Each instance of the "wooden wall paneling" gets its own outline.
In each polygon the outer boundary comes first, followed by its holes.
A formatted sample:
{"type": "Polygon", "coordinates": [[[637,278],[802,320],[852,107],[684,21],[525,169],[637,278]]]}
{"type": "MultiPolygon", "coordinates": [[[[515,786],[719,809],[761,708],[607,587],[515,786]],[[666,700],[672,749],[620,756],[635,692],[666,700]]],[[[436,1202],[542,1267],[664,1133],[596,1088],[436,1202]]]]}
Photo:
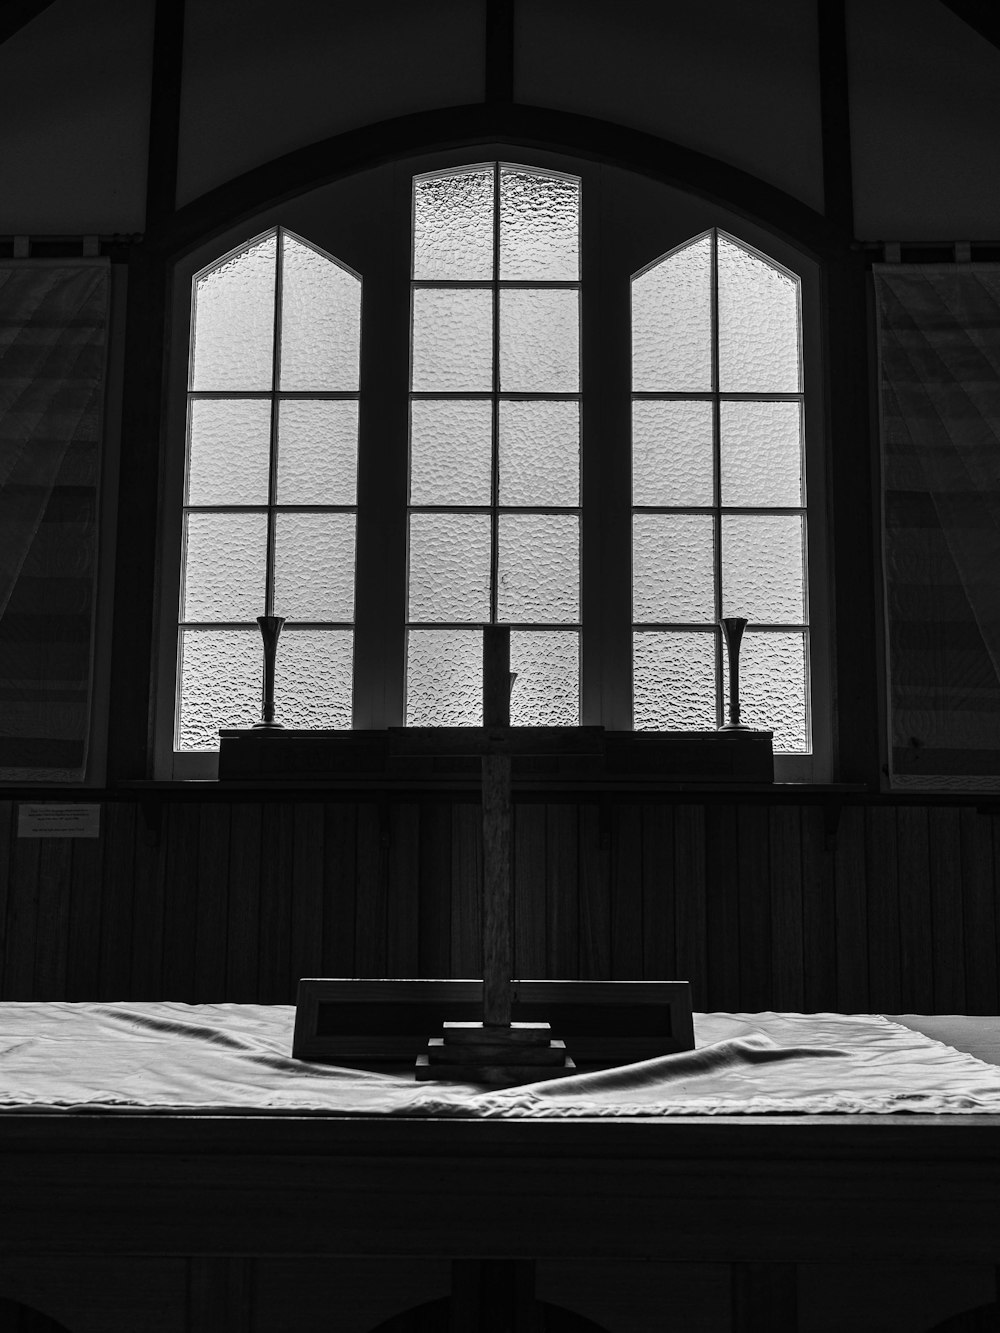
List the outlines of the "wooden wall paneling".
{"type": "Polygon", "coordinates": [[[997,948],[992,818],[973,807],[963,807],[961,813],[961,853],[966,985],[966,1012],[973,1014],[993,1014],[998,1012],[997,975],[997,948]]]}
{"type": "Polygon", "coordinates": [[[929,876],[929,852],[927,811],[924,807],[904,806],[897,810],[898,884],[900,956],[900,995],[898,1012],[917,1013],[934,1012],[932,945],[932,921],[929,876]]]}
{"type": "Polygon", "coordinates": [[[445,801],[432,801],[420,806],[418,865],[419,876],[418,969],[416,975],[427,978],[447,978],[451,976],[453,925],[465,920],[467,895],[459,895],[455,905],[457,920],[453,924],[452,903],[453,826],[452,821],[453,804],[445,801]]]}
{"type": "Polygon", "coordinates": [[[101,812],[103,841],[102,884],[101,889],[102,907],[97,998],[104,1000],[125,1000],[132,996],[132,937],[134,908],[137,889],[135,870],[135,851],[137,807],[133,801],[106,801],[101,812]]]}
{"type": "Polygon", "coordinates": [[[865,850],[865,811],[861,805],[844,807],[841,813],[834,848],[834,884],[836,927],[836,967],[837,989],[835,1009],[844,1012],[867,1012],[870,1008],[868,972],[868,929],[865,850]]]}
{"type": "Polygon", "coordinates": [[[642,837],[642,858],[643,978],[647,980],[671,980],[676,978],[677,957],[675,933],[675,907],[673,806],[666,803],[646,803],[640,809],[642,837]]]}
{"type": "Polygon", "coordinates": [[[483,974],[482,923],[481,906],[483,877],[482,862],[482,808],[479,802],[455,802],[452,807],[452,841],[450,909],[451,919],[450,960],[450,976],[454,978],[481,978],[483,974]]]}
{"type": "Polygon", "coordinates": [[[706,924],[708,947],[708,1004],[711,1009],[740,1010],[740,978],[741,950],[739,913],[737,811],[736,805],[720,804],[706,807],[706,924]]]}
{"type": "Polygon", "coordinates": [[[387,802],[380,800],[361,803],[357,808],[358,814],[356,848],[357,861],[355,935],[355,962],[358,977],[376,978],[386,975],[386,879],[389,832],[387,802]]]}
{"type": "Polygon", "coordinates": [[[961,812],[958,807],[930,807],[928,814],[929,887],[931,918],[931,957],[933,973],[934,1013],[962,1013],[966,1007],[961,851],[961,812]]]}
{"type": "Polygon", "coordinates": [[[572,980],[580,976],[579,870],[578,863],[578,806],[565,802],[556,802],[546,806],[546,858],[545,881],[546,907],[546,975],[551,978],[572,980]]]}
{"type": "Polygon", "coordinates": [[[543,803],[519,802],[514,804],[514,860],[515,976],[523,978],[543,978],[547,977],[546,906],[546,811],[543,803]]]}
{"type": "Polygon", "coordinates": [[[355,966],[356,839],[357,806],[349,802],[330,802],[325,805],[323,820],[323,855],[324,869],[323,958],[321,975],[332,978],[350,978],[358,975],[355,966]]]}
{"type": "Polygon", "coordinates": [[[900,998],[900,952],[896,806],[869,806],[866,810],[866,872],[868,907],[869,961],[869,992],[870,1004],[874,1012],[899,1012],[900,998]]]}
{"type": "Polygon", "coordinates": [[[167,804],[154,797],[138,804],[135,825],[134,862],[135,885],[133,904],[132,965],[131,998],[138,1000],[152,1000],[178,997],[166,995],[163,988],[164,903],[167,886],[166,875],[169,838],[166,823],[167,804]]]}
{"type": "Polygon", "coordinates": [[[227,998],[227,980],[226,975],[230,853],[231,805],[223,802],[206,802],[201,808],[198,841],[197,874],[197,896],[195,931],[195,957],[193,999],[197,1002],[220,1002],[227,998]]]}
{"type": "Polygon", "coordinates": [[[578,837],[579,903],[579,924],[580,932],[579,961],[581,978],[593,980],[608,980],[611,975],[610,805],[605,802],[580,805],[579,810],[578,837]]]}
{"type": "Polygon", "coordinates": [[[253,1258],[193,1256],[188,1260],[187,1309],[187,1333],[254,1333],[254,1295],[256,1262],[253,1258]]]}
{"type": "Polygon", "coordinates": [[[294,858],[291,891],[291,937],[290,950],[291,972],[296,982],[303,977],[323,976],[324,903],[324,807],[320,802],[308,801],[296,803],[294,815],[294,858]]]}
{"type": "Polygon", "coordinates": [[[40,840],[17,837],[15,813],[15,823],[12,836],[7,924],[8,932],[5,944],[7,983],[7,998],[14,1000],[28,1000],[34,998],[36,941],[39,923],[39,878],[40,840]]]}
{"type": "Polygon", "coordinates": [[[611,977],[616,980],[640,980],[643,974],[643,888],[641,807],[638,803],[631,802],[611,805],[611,977]]]}
{"type": "Polygon", "coordinates": [[[11,877],[11,843],[13,822],[16,818],[16,807],[13,801],[0,800],[0,998],[7,998],[7,951],[5,945],[9,937],[8,908],[10,898],[9,889],[11,877]]]}
{"type": "Polygon", "coordinates": [[[260,935],[258,945],[258,1001],[262,1003],[293,1003],[295,998],[295,982],[292,977],[291,952],[291,905],[294,859],[294,803],[272,799],[264,804],[262,811],[260,895],[260,935]]]}
{"type": "Polygon", "coordinates": [[[262,808],[260,802],[233,802],[230,819],[230,854],[226,944],[226,999],[235,1002],[252,1002],[258,999],[258,953],[260,933],[260,890],[262,823],[262,808]]]}
{"type": "Polygon", "coordinates": [[[771,946],[772,1008],[801,1012],[804,1005],[803,892],[801,850],[801,812],[798,806],[777,805],[770,809],[769,822],[772,934],[771,946]]]}
{"type": "Polygon", "coordinates": [[[736,821],[737,850],[739,957],[739,1007],[753,1012],[774,1008],[774,990],[772,982],[772,934],[770,841],[769,812],[767,806],[753,804],[738,807],[736,821]]]}
{"type": "Polygon", "coordinates": [[[842,809],[836,806],[815,804],[802,807],[800,812],[802,883],[804,991],[804,1007],[807,1012],[825,1012],[837,1010],[837,943],[834,862],[842,809]]]}
{"type": "Polygon", "coordinates": [[[194,999],[195,981],[195,945],[199,890],[198,878],[199,831],[203,807],[193,802],[173,801],[165,806],[163,826],[166,847],[163,946],[163,998],[190,1003],[194,999]]]}
{"type": "Polygon", "coordinates": [[[416,802],[393,802],[389,808],[389,831],[387,893],[387,976],[397,978],[416,977],[419,969],[420,878],[419,871],[420,809],[416,802]]]}
{"type": "MultiPolygon", "coordinates": [[[[34,973],[31,998],[44,1001],[68,999],[68,966],[70,937],[71,875],[73,840],[60,838],[38,838],[37,884],[36,888],[37,914],[34,973]]],[[[73,954],[86,943],[73,940],[73,954]]]]}
{"type": "Polygon", "coordinates": [[[704,807],[682,804],[675,810],[674,835],[675,924],[677,944],[677,979],[690,981],[693,1005],[696,1010],[705,1010],[708,1005],[708,950],[707,946],[705,812],[704,807]]]}
{"type": "Polygon", "coordinates": [[[99,995],[101,939],[104,921],[103,880],[103,860],[106,835],[101,812],[101,835],[97,838],[67,839],[71,852],[69,864],[60,874],[66,874],[66,895],[69,909],[68,936],[70,944],[66,972],[66,998],[73,1001],[95,1001],[99,995]]]}

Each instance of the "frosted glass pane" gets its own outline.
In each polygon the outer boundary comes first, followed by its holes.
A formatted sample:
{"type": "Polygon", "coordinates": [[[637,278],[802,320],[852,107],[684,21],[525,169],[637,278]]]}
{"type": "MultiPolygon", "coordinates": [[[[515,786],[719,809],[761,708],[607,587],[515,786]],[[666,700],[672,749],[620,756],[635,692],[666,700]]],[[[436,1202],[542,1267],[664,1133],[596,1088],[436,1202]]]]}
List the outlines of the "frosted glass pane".
{"type": "Polygon", "coordinates": [[[417,392],[488,392],[492,390],[493,296],[488,289],[413,289],[412,389],[417,392]]]}
{"type": "Polygon", "coordinates": [[[580,472],[580,412],[578,403],[571,401],[529,401],[503,400],[499,406],[499,501],[502,506],[577,506],[579,502],[580,472]]]}
{"type": "Polygon", "coordinates": [[[633,501],[634,505],[673,506],[704,506],[713,504],[713,427],[711,402],[674,400],[634,400],[632,414],[633,461],[632,466],[633,501]]]}
{"type": "Polygon", "coordinates": [[[807,674],[805,637],[802,633],[780,632],[748,633],[743,636],[740,658],[741,721],[746,725],[774,731],[774,752],[793,753],[809,752],[810,747],[806,707],[807,693],[807,674]]]}
{"type": "Polygon", "coordinates": [[[416,505],[489,505],[491,498],[492,406],[489,400],[414,400],[411,404],[410,458],[410,503],[416,505]]]}
{"type": "Polygon", "coordinates": [[[409,549],[408,619],[412,621],[470,621],[480,623],[490,620],[490,517],[485,514],[434,513],[410,515],[409,549]]]}
{"type": "Polygon", "coordinates": [[[355,515],[351,513],[280,513],[276,516],[274,613],[291,620],[352,621],[354,613],[355,551],[355,515]]]}
{"type": "Polygon", "coordinates": [[[193,505],[267,504],[268,496],[271,406],[269,400],[240,399],[234,400],[196,399],[190,401],[189,420],[189,447],[186,503],[193,505]]]}
{"type": "Polygon", "coordinates": [[[698,730],[713,729],[717,726],[715,656],[715,634],[703,632],[638,632],[633,637],[634,668],[633,681],[633,724],[636,730],[698,730]]]}
{"type": "Polygon", "coordinates": [[[800,388],[798,295],[798,281],[720,235],[718,239],[719,369],[719,387],[722,392],[798,392],[800,388]]]}
{"type": "Polygon", "coordinates": [[[277,501],[284,505],[307,504],[351,505],[356,504],[358,403],[350,400],[301,400],[285,400],[279,404],[277,501]]]}
{"type": "Polygon", "coordinates": [[[240,390],[271,390],[273,381],[273,350],[276,235],[268,235],[195,279],[192,327],[191,389],[207,391],[240,390]]]}
{"type": "Polygon", "coordinates": [[[802,467],[801,409],[799,402],[752,402],[722,402],[720,415],[721,493],[723,505],[793,507],[803,503],[802,467]]]}
{"type": "Polygon", "coordinates": [[[357,391],[359,381],[361,280],[295,237],[283,234],[282,309],[280,356],[280,388],[287,391],[357,391]]]}
{"type": "Polygon", "coordinates": [[[707,515],[634,514],[633,522],[633,621],[638,622],[667,622],[694,623],[715,621],[713,519],[707,515]]]}
{"type": "Polygon", "coordinates": [[[264,612],[264,597],[267,525],[265,514],[193,512],[184,517],[184,562],[181,603],[181,619],[188,621],[251,621],[264,612]]]}
{"type": "Polygon", "coordinates": [[[712,390],[711,259],[711,240],[705,236],[667,257],[632,281],[632,349],[633,387],[635,391],[703,392],[712,390]]]}
{"type": "Polygon", "coordinates": [[[219,727],[249,727],[260,719],[263,657],[261,636],[255,624],[251,630],[182,630],[180,636],[178,709],[175,744],[180,751],[217,750],[219,727]]]}
{"type": "Polygon", "coordinates": [[[499,569],[497,615],[498,621],[537,623],[571,623],[579,620],[579,521],[576,515],[501,514],[499,520],[499,569]]]}
{"type": "Polygon", "coordinates": [[[488,168],[414,179],[414,227],[413,278],[420,280],[490,280],[493,275],[493,169],[488,168]]]}
{"type": "Polygon", "coordinates": [[[407,681],[406,726],[482,726],[482,630],[449,630],[409,630],[407,636],[407,681]]]}
{"type": "Polygon", "coordinates": [[[579,634],[574,631],[524,631],[512,630],[511,635],[511,669],[517,673],[510,697],[510,713],[512,726],[579,726],[579,634]]]}
{"type": "Polygon", "coordinates": [[[579,388],[579,296],[576,290],[547,289],[503,290],[500,297],[500,384],[503,392],[577,392],[579,388]]]}
{"type": "Polygon", "coordinates": [[[804,601],[803,520],[798,516],[770,515],[724,515],[722,519],[723,616],[743,616],[752,623],[803,623],[805,619],[804,601]]]}
{"type": "Polygon", "coordinates": [[[579,227],[580,181],[503,168],[501,172],[500,233],[500,278],[508,280],[577,280],[579,276],[579,227]]]}
{"type": "Polygon", "coordinates": [[[277,717],[286,727],[305,728],[351,728],[352,722],[353,631],[348,630],[311,630],[285,629],[279,639],[276,663],[275,696],[277,717]]]}

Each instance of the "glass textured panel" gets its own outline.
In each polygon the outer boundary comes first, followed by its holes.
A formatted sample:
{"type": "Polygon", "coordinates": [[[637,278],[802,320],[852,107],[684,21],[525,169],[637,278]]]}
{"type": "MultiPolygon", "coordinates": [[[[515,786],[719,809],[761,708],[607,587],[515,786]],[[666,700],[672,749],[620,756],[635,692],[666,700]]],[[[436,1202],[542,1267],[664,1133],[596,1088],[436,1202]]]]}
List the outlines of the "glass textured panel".
{"type": "Polygon", "coordinates": [[[713,518],[706,515],[679,515],[635,514],[633,518],[633,621],[638,622],[666,622],[695,623],[715,620],[713,518]]]}
{"type": "Polygon", "coordinates": [[[490,517],[484,514],[419,513],[410,515],[408,619],[412,621],[470,621],[480,623],[490,620],[490,517]]]}
{"type": "Polygon", "coordinates": [[[717,725],[716,707],[715,634],[703,632],[640,632],[633,635],[634,673],[633,698],[633,724],[636,730],[714,730],[717,725]]]}
{"type": "Polygon", "coordinates": [[[308,504],[352,505],[356,503],[358,408],[356,400],[283,400],[279,405],[277,502],[285,505],[308,504]]]}
{"type": "Polygon", "coordinates": [[[799,516],[769,515],[724,515],[722,519],[723,616],[744,616],[750,623],[804,623],[804,610],[803,521],[799,516]]]}
{"type": "Polygon", "coordinates": [[[282,513],[276,516],[274,595],[275,614],[294,620],[352,621],[354,612],[355,552],[355,515],[351,513],[282,513]]]}
{"type": "Polygon", "coordinates": [[[664,400],[634,400],[632,411],[632,436],[633,442],[632,469],[633,503],[637,505],[672,506],[704,506],[713,504],[713,403],[704,401],[664,400]]]}
{"type": "Polygon", "coordinates": [[[191,512],[184,517],[184,563],[181,610],[181,619],[188,621],[251,621],[264,612],[264,592],[267,524],[265,515],[260,513],[231,513],[191,512]]]}
{"type": "Polygon", "coordinates": [[[705,236],[668,256],[632,281],[632,346],[633,390],[643,392],[706,392],[712,389],[711,262],[711,240],[705,236]]]}
{"type": "Polygon", "coordinates": [[[501,280],[574,281],[579,278],[579,219],[580,181],[502,168],[500,191],[500,276],[501,280]]]}
{"type": "Polygon", "coordinates": [[[499,536],[497,620],[507,622],[548,623],[573,623],[579,619],[579,521],[576,515],[530,514],[500,514],[499,536]]]}
{"type": "Polygon", "coordinates": [[[273,379],[274,298],[277,243],[274,233],[233,255],[214,268],[195,279],[190,388],[203,391],[250,390],[271,391],[273,379]]]}
{"type": "Polygon", "coordinates": [[[419,280],[490,280],[493,275],[493,169],[487,169],[414,179],[414,231],[413,278],[419,280]]]}
{"type": "Polygon", "coordinates": [[[720,235],[718,239],[719,369],[719,387],[722,392],[798,392],[800,388],[798,296],[798,280],[720,235]]]}
{"type": "Polygon", "coordinates": [[[502,290],[500,298],[500,385],[503,392],[577,392],[579,388],[579,297],[576,289],[502,290]]]}
{"type": "Polygon", "coordinates": [[[795,753],[809,752],[806,701],[807,697],[805,636],[801,633],[787,632],[758,633],[749,632],[744,635],[741,646],[740,672],[741,721],[748,726],[774,731],[774,752],[795,753]]]}
{"type": "Polygon", "coordinates": [[[311,630],[285,629],[280,638],[277,651],[275,693],[277,718],[287,727],[304,728],[351,728],[352,721],[353,630],[311,630]]]}
{"type": "Polygon", "coordinates": [[[482,726],[482,630],[408,630],[406,726],[482,726]]]}
{"type": "Polygon", "coordinates": [[[411,405],[410,462],[410,503],[416,505],[489,505],[491,497],[492,404],[489,400],[413,400],[411,405]]]}
{"type": "Polygon", "coordinates": [[[311,247],[283,233],[282,308],[280,358],[280,388],[287,391],[357,391],[359,380],[361,285],[360,279],[311,247]]]}
{"type": "Polygon", "coordinates": [[[412,387],[415,392],[488,392],[492,390],[493,300],[492,292],[484,289],[418,289],[413,290],[412,387]]]}
{"type": "Polygon", "coordinates": [[[579,634],[575,631],[524,631],[512,630],[511,635],[511,669],[517,673],[511,693],[510,702],[511,724],[517,726],[579,726],[579,634]]]}
{"type": "Polygon", "coordinates": [[[723,505],[794,507],[803,503],[802,474],[801,407],[798,402],[722,402],[720,417],[721,493],[723,505]]]}
{"type": "Polygon", "coordinates": [[[269,400],[239,399],[192,399],[189,408],[189,446],[186,503],[194,505],[267,504],[268,492],[271,405],[269,400]]]}
{"type": "Polygon", "coordinates": [[[529,401],[503,400],[499,406],[499,502],[502,506],[541,505],[573,507],[579,505],[580,469],[580,412],[578,403],[571,401],[529,401]]]}
{"type": "Polygon", "coordinates": [[[252,629],[220,630],[182,630],[180,636],[179,690],[176,745],[180,751],[217,750],[219,727],[248,727],[260,719],[263,657],[261,636],[255,624],[252,629]]]}

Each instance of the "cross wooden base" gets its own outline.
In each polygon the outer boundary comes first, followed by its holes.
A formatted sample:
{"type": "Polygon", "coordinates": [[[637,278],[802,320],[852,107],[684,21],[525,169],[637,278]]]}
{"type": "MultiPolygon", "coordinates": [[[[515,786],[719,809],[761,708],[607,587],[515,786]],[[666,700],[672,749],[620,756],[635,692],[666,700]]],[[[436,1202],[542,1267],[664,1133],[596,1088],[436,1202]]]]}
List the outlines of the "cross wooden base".
{"type": "Polygon", "coordinates": [[[538,1022],[498,1025],[444,1022],[442,1037],[429,1039],[427,1053],[416,1057],[415,1079],[486,1083],[492,1086],[510,1086],[558,1077],[575,1072],[575,1063],[566,1053],[565,1042],[552,1038],[549,1023],[538,1022]]]}

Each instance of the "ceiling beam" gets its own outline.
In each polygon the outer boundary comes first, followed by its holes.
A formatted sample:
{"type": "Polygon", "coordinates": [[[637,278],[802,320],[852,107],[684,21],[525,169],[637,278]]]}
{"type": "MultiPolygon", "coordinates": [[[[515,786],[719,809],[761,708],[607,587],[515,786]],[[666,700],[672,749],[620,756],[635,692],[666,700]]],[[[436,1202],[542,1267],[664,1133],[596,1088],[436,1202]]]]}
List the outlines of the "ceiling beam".
{"type": "Polygon", "coordinates": [[[994,0],[940,0],[946,7],[995,47],[1000,48],[1000,9],[994,0]]]}
{"type": "Polygon", "coordinates": [[[0,45],[14,35],[51,5],[52,0],[6,0],[0,7],[0,45]]]}

